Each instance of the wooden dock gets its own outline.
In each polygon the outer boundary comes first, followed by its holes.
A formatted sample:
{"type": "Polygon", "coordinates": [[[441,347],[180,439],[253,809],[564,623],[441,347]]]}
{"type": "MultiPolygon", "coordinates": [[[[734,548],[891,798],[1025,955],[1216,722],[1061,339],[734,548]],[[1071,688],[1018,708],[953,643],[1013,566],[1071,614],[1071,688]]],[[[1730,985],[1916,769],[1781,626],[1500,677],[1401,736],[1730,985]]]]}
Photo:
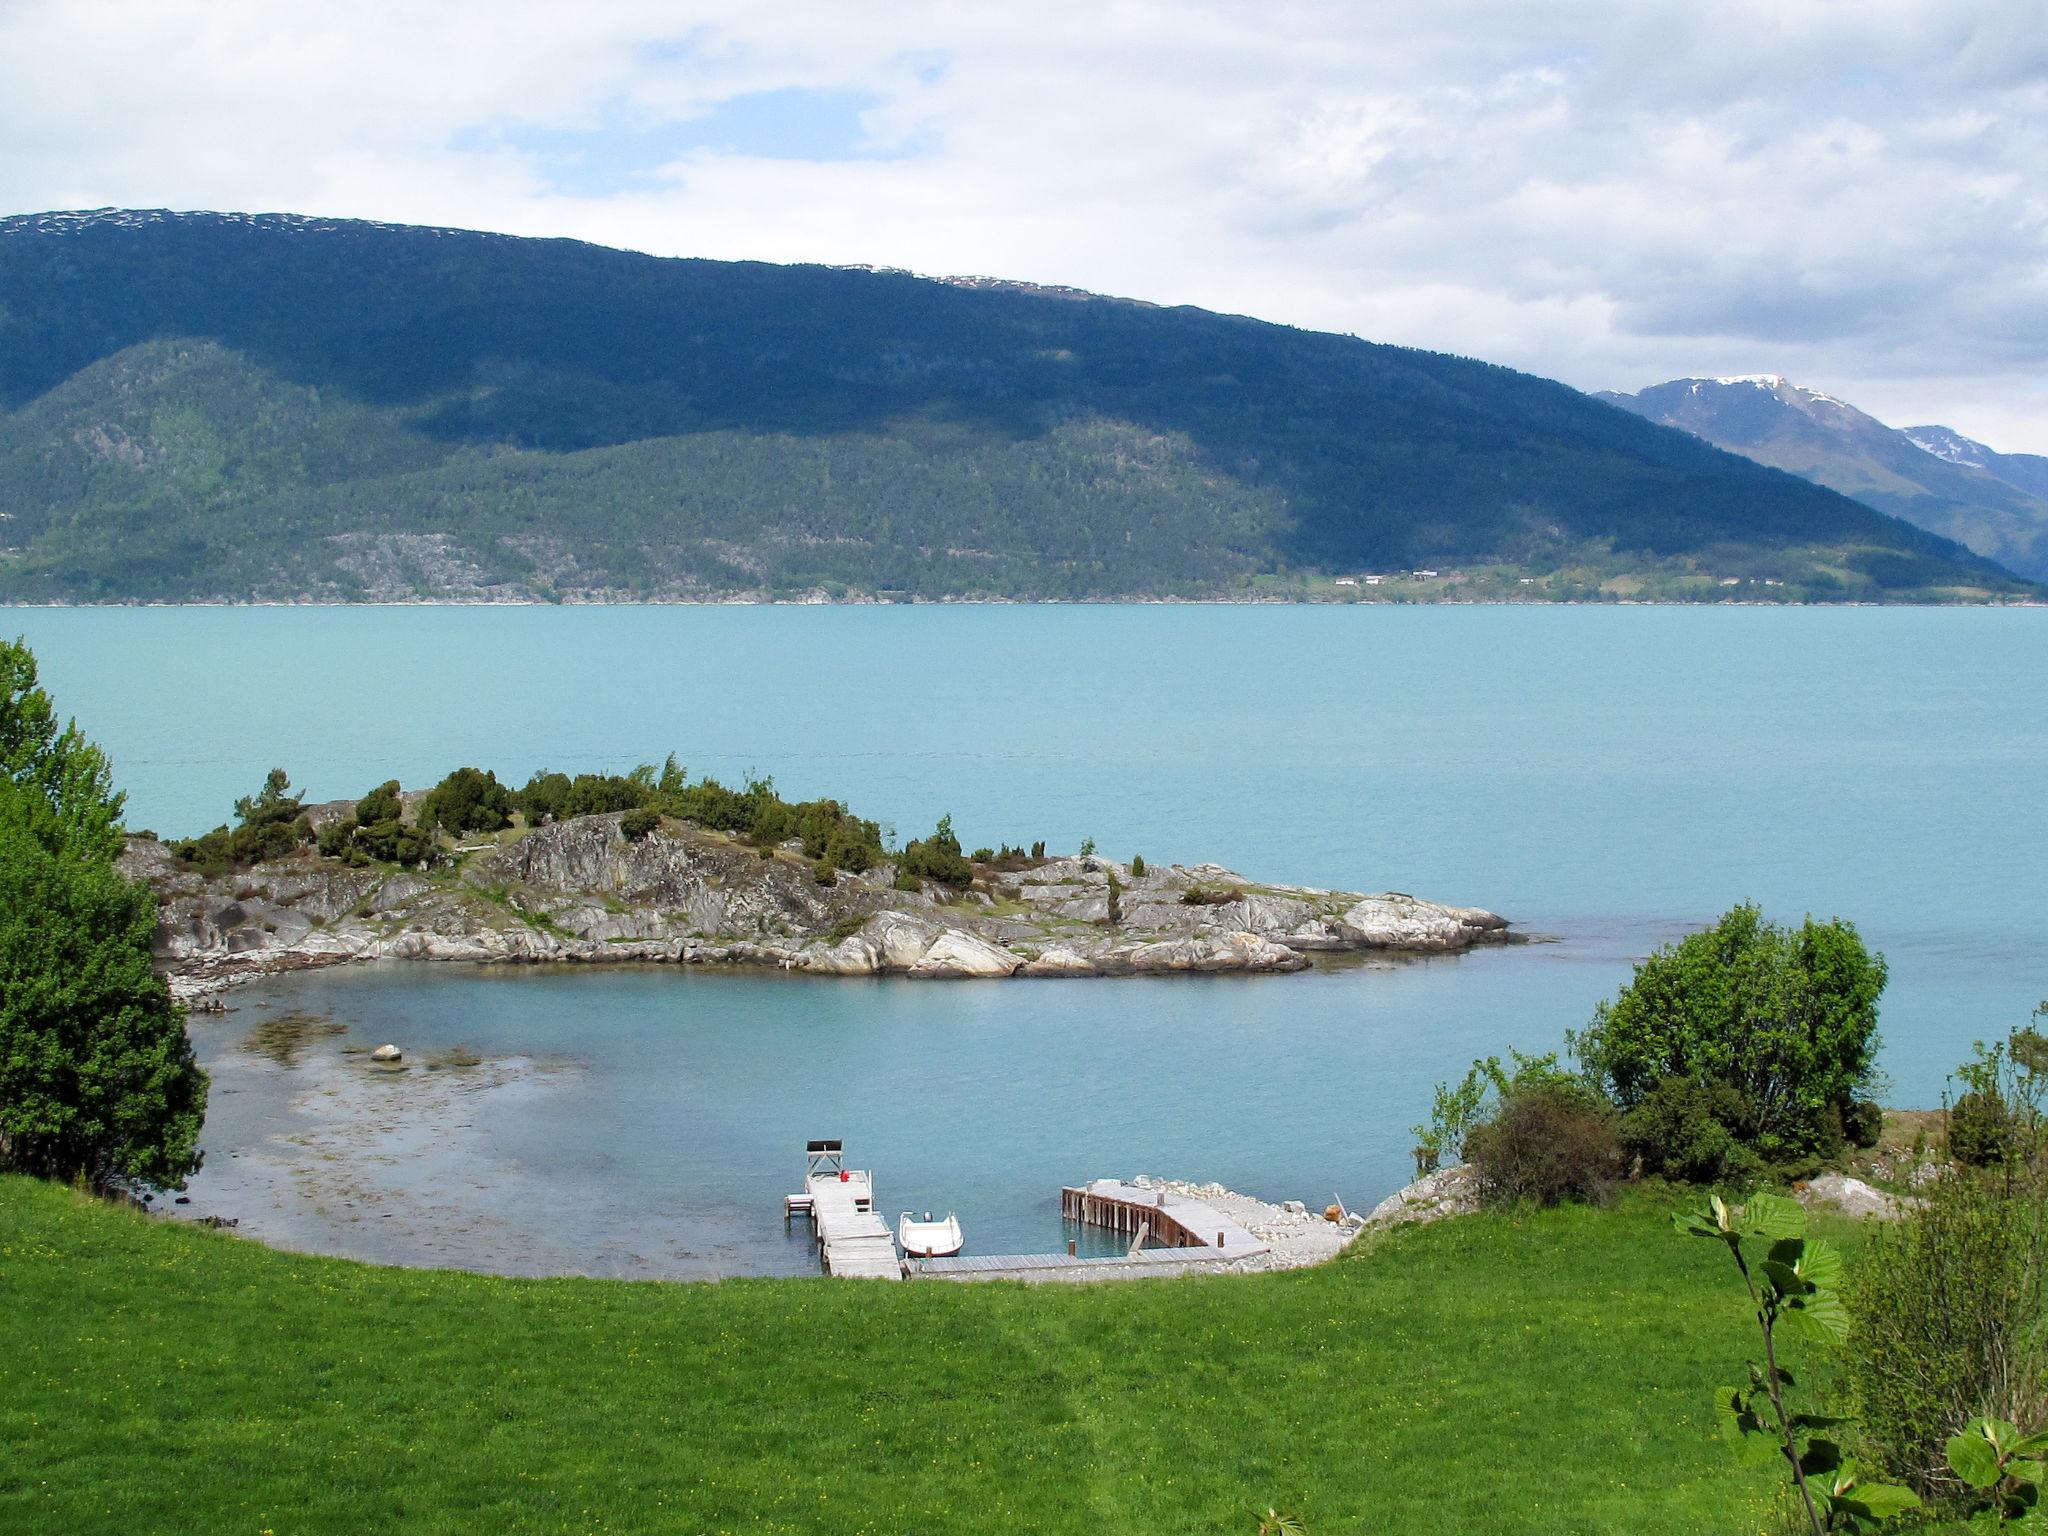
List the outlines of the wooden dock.
{"type": "Polygon", "coordinates": [[[1073,1253],[909,1259],[904,1267],[911,1277],[959,1280],[1010,1279],[1029,1281],[1095,1280],[1195,1272],[1266,1254],[1271,1249],[1238,1223],[1199,1199],[1107,1178],[1061,1190],[1064,1218],[1131,1236],[1134,1247],[1126,1254],[1084,1258],[1073,1253]],[[1161,1246],[1141,1246],[1148,1237],[1161,1246]]]}
{"type": "Polygon", "coordinates": [[[1144,1231],[1152,1241],[1169,1248],[1215,1248],[1215,1257],[1233,1259],[1267,1251],[1266,1246],[1235,1221],[1198,1199],[1117,1179],[1098,1179],[1079,1187],[1062,1188],[1063,1218],[1133,1236],[1144,1231]]]}
{"type": "Polygon", "coordinates": [[[826,1273],[838,1277],[902,1280],[904,1271],[888,1224],[875,1212],[872,1171],[846,1168],[840,1141],[813,1140],[806,1145],[805,1191],[785,1197],[785,1221],[801,1213],[810,1219],[826,1273]]]}

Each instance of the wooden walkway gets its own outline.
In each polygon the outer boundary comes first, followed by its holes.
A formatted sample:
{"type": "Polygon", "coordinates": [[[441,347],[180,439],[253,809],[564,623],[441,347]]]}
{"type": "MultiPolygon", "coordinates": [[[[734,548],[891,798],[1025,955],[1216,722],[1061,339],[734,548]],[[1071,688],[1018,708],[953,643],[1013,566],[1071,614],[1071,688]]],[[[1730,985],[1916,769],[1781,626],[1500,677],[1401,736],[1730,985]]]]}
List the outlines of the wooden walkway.
{"type": "Polygon", "coordinates": [[[894,1238],[886,1222],[874,1210],[871,1171],[844,1169],[839,1143],[810,1143],[804,1193],[785,1198],[785,1220],[804,1212],[810,1217],[826,1273],[838,1277],[901,1280],[904,1274],[894,1238]]]}
{"type": "Polygon", "coordinates": [[[1265,1245],[1234,1220],[1198,1199],[1117,1179],[1098,1179],[1079,1187],[1062,1189],[1063,1218],[1135,1236],[1142,1228],[1153,1241],[1172,1248],[1213,1247],[1217,1257],[1234,1259],[1268,1251],[1265,1245]]]}
{"type": "Polygon", "coordinates": [[[1188,1271],[1230,1263],[1270,1252],[1269,1247],[1232,1219],[1200,1200],[1107,1178],[1062,1191],[1062,1214],[1068,1219],[1138,1237],[1141,1232],[1163,1246],[1138,1248],[1126,1254],[1083,1258],[1072,1253],[908,1259],[906,1267],[911,1276],[944,1279],[1090,1280],[1188,1271]]]}

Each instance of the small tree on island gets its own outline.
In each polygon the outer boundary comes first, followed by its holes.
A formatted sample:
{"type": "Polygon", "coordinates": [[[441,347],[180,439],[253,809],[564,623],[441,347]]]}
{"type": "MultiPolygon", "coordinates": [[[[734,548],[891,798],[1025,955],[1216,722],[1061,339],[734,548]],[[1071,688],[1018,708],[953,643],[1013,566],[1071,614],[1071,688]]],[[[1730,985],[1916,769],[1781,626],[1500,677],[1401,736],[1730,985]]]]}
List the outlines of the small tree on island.
{"type": "Polygon", "coordinates": [[[113,790],[106,757],[71,725],[59,733],[50,697],[37,686],[34,658],[25,645],[0,643],[0,1167],[107,1188],[121,1185],[176,1186],[197,1169],[208,1078],[193,1058],[183,1014],[151,963],[157,901],[149,888],[117,873],[122,796],[113,790]]]}

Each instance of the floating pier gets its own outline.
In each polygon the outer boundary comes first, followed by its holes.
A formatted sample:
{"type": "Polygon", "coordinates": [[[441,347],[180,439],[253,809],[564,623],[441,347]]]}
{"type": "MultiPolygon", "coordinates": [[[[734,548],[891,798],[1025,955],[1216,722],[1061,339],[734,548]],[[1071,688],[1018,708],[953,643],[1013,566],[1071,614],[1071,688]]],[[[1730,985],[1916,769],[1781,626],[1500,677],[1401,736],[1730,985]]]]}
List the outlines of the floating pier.
{"type": "Polygon", "coordinates": [[[848,1169],[840,1140],[812,1140],[806,1143],[805,1190],[785,1197],[785,1222],[802,1213],[810,1219],[826,1273],[839,1277],[902,1280],[904,1271],[888,1224],[874,1211],[873,1171],[848,1169]]]}

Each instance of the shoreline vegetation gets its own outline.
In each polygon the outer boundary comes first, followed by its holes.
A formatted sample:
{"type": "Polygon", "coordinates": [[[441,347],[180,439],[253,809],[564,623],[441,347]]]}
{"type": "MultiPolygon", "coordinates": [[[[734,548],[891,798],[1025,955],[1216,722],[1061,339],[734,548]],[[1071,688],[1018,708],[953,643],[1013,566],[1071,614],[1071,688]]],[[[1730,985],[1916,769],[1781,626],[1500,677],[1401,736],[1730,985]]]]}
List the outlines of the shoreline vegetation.
{"type": "Polygon", "coordinates": [[[417,597],[148,599],[134,597],[93,600],[5,598],[0,607],[27,610],[320,608],[735,607],[1114,607],[1137,606],[1272,607],[1476,607],[1565,606],[1692,608],[2048,608],[2048,597],[2030,593],[1960,590],[1944,598],[1919,593],[1885,597],[1821,598],[1712,590],[1686,596],[1657,596],[1606,590],[1557,596],[1541,590],[1466,594],[1440,587],[1433,592],[1346,588],[1323,582],[1305,591],[1174,595],[1131,594],[1081,597],[1020,597],[985,594],[918,595],[734,592],[676,596],[648,596],[609,592],[524,596],[466,596],[452,592],[417,597]]]}
{"type": "Polygon", "coordinates": [[[736,789],[689,776],[673,759],[623,775],[539,773],[517,792],[477,768],[458,769],[427,792],[383,784],[359,800],[304,806],[281,769],[237,806],[237,826],[169,843],[146,833],[129,837],[118,867],[151,887],[161,905],[155,954],[181,996],[195,996],[258,975],[359,960],[731,964],[818,975],[958,979],[1285,972],[1308,968],[1315,953],[1448,952],[1521,939],[1501,916],[1394,893],[1369,894],[1257,882],[1215,864],[1159,865],[1101,857],[1089,839],[1075,855],[1048,854],[1043,842],[964,851],[949,819],[899,848],[881,826],[828,799],[791,804],[763,777],[736,789]]]}

